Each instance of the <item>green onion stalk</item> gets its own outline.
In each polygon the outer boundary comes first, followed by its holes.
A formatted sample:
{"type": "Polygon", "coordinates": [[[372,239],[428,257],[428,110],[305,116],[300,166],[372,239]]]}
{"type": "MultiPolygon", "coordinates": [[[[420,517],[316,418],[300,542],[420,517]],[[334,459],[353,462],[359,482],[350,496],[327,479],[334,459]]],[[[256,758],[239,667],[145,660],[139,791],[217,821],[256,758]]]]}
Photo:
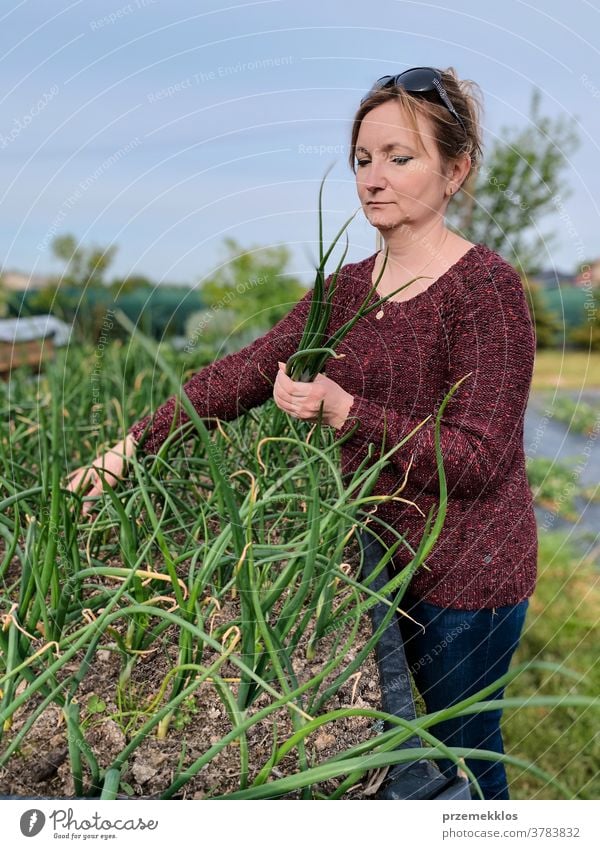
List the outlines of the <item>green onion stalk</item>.
{"type": "Polygon", "coordinates": [[[292,379],[310,383],[321,371],[329,358],[336,355],[335,350],[356,323],[356,322],[421,277],[415,277],[369,306],[368,302],[375,293],[386,267],[389,250],[385,251],[383,264],[375,282],[355,315],[329,337],[327,331],[339,274],[348,250],[348,241],[346,233],[346,246],[326,291],[326,263],[342,235],[358,212],[360,207],[346,221],[335,236],[327,251],[324,251],[322,201],[323,187],[327,175],[333,166],[329,166],[320,184],[319,197],[319,264],[317,268],[309,312],[303,334],[298,349],[286,362],[286,374],[292,379]]]}

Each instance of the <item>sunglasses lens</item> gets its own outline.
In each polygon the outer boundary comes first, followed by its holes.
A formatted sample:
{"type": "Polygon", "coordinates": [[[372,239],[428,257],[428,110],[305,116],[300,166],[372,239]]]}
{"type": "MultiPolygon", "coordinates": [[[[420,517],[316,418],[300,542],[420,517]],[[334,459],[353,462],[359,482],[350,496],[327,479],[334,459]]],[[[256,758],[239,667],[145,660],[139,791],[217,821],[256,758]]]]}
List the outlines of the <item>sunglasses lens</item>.
{"type": "Polygon", "coordinates": [[[424,67],[411,69],[400,74],[395,79],[397,84],[402,85],[407,91],[418,92],[423,92],[435,89],[434,80],[442,81],[439,74],[434,68],[424,67]]]}
{"type": "Polygon", "coordinates": [[[435,90],[434,78],[441,82],[439,73],[436,69],[428,67],[419,67],[410,69],[397,75],[385,75],[377,79],[370,92],[361,99],[361,103],[365,101],[371,92],[394,85],[402,85],[407,91],[417,93],[435,90]]]}

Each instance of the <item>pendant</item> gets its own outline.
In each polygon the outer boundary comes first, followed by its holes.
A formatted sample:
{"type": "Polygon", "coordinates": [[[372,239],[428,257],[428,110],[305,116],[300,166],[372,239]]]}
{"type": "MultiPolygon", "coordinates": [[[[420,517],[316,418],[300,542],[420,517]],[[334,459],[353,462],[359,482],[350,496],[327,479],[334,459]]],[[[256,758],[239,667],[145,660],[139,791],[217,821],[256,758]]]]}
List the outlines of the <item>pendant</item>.
{"type": "Polygon", "coordinates": [[[383,309],[380,309],[376,314],[375,318],[379,320],[383,317],[384,313],[383,309]]]}

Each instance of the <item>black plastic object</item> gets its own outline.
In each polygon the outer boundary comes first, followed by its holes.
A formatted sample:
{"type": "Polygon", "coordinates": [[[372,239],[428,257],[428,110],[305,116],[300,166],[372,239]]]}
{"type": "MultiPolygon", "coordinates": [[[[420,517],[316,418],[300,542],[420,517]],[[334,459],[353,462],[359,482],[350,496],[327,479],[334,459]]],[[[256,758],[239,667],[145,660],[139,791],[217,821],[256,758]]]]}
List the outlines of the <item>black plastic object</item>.
{"type": "MultiPolygon", "coordinates": [[[[375,799],[402,799],[425,800],[471,799],[468,779],[458,776],[447,778],[439,769],[434,760],[421,759],[411,762],[394,765],[388,773],[384,783],[376,795],[375,799]]],[[[388,624],[375,647],[377,663],[380,678],[382,711],[409,721],[417,718],[408,667],[400,628],[395,615],[388,624]]],[[[380,543],[366,532],[359,532],[359,541],[364,553],[362,572],[363,580],[369,577],[377,567],[385,552],[380,543]]],[[[373,633],[381,624],[390,606],[379,601],[370,610],[373,633]]],[[[381,590],[389,580],[387,563],[371,582],[368,587],[381,595],[381,590]]],[[[418,736],[414,735],[401,744],[397,749],[420,748],[424,745],[418,736]]],[[[384,721],[384,728],[388,730],[396,726],[384,721]]]]}

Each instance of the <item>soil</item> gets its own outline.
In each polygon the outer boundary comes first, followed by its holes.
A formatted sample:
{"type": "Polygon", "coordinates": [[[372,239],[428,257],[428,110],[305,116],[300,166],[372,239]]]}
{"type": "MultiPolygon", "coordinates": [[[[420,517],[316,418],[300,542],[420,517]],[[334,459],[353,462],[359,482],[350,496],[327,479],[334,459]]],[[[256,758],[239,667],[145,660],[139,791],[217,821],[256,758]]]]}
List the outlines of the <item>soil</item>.
{"type": "MultiPolygon", "coordinates": [[[[139,711],[155,697],[169,669],[178,663],[178,632],[174,625],[160,637],[158,649],[137,659],[125,688],[118,696],[118,681],[122,668],[122,656],[113,642],[101,645],[90,668],[77,691],[85,739],[102,769],[108,768],[150,714],[139,719],[139,711]]],[[[199,687],[170,724],[166,738],[158,740],[155,729],[133,753],[122,774],[122,784],[131,798],[159,798],[177,775],[232,729],[225,707],[210,681],[199,687]]],[[[53,703],[39,716],[4,769],[0,769],[0,794],[29,797],[72,798],[75,793],[68,752],[67,731],[61,708],[53,703]]],[[[306,738],[307,764],[315,765],[379,733],[382,725],[369,717],[354,716],[326,724],[306,738]]],[[[175,793],[174,798],[212,798],[240,790],[240,745],[234,741],[175,793]]],[[[374,652],[370,653],[360,668],[321,709],[322,713],[342,707],[380,709],[380,690],[374,652]]],[[[249,784],[272,754],[275,725],[278,746],[294,731],[289,710],[282,708],[248,730],[249,784]]],[[[308,633],[294,655],[293,666],[299,682],[315,676],[329,658],[333,635],[323,637],[312,660],[306,660],[305,649],[308,633]]],[[[43,700],[37,693],[15,713],[11,728],[3,736],[3,751],[43,700]]],[[[386,770],[368,774],[340,798],[345,799],[371,799],[386,770]]],[[[364,614],[354,646],[341,665],[321,686],[320,691],[347,667],[371,636],[370,618],[364,614]]],[[[290,775],[301,770],[297,750],[291,751],[272,772],[274,778],[290,775]]],[[[230,601],[216,615],[213,627],[238,617],[237,599],[230,601]]],[[[319,784],[318,791],[330,796],[346,776],[319,784]]],[[[250,714],[268,705],[271,697],[264,692],[252,705],[250,714]]],[[[230,661],[220,669],[220,676],[235,678],[239,671],[230,661]]],[[[79,667],[83,654],[68,665],[63,674],[70,677],[79,667]]],[[[84,766],[84,790],[88,789],[90,775],[84,766]]],[[[302,798],[300,791],[279,798],[302,798]]],[[[237,683],[230,684],[233,695],[237,695],[237,683]]],[[[202,661],[209,662],[211,649],[202,661]]]]}

